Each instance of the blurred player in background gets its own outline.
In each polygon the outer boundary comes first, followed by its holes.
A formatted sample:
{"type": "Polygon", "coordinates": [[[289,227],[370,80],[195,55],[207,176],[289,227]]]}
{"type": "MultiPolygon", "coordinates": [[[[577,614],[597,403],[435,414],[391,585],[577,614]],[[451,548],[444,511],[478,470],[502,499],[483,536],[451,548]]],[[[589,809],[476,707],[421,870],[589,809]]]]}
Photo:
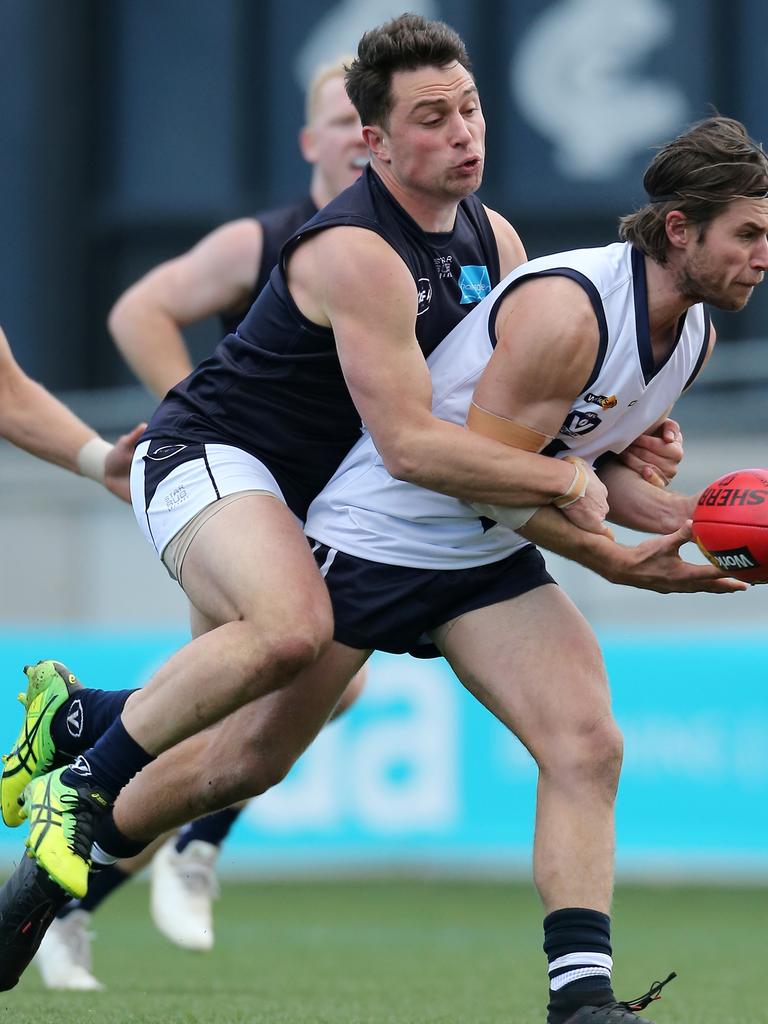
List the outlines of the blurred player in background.
{"type": "MultiPolygon", "coordinates": [[[[303,158],[312,168],[308,194],[293,205],[226,223],[206,236],[188,252],[153,269],[120,297],[109,315],[109,328],[118,350],[147,389],[160,399],[193,370],[181,328],[215,315],[221,320],[222,334],[233,332],[268,280],[284,242],[326,204],[358,178],[369,157],[358,115],[344,88],[344,68],[353,58],[340,58],[317,69],[307,89],[305,123],[297,138],[303,158]]],[[[169,940],[188,950],[209,951],[214,945],[212,902],[217,892],[215,865],[220,848],[244,806],[245,802],[187,825],[179,834],[151,845],[138,856],[104,869],[95,876],[83,901],[74,900],[61,909],[37,953],[36,962],[47,988],[97,991],[101,986],[92,973],[90,918],[98,906],[127,880],[152,861],[150,904],[154,923],[169,940]]],[[[352,703],[364,684],[364,670],[350,685],[335,710],[334,718],[352,703]]]]}
{"type": "Polygon", "coordinates": [[[103,439],[41,385],[27,376],[16,361],[5,334],[0,328],[0,437],[39,458],[99,482],[108,490],[128,503],[130,466],[136,441],[146,427],[141,423],[131,433],[121,436],[114,446],[103,439]]]}

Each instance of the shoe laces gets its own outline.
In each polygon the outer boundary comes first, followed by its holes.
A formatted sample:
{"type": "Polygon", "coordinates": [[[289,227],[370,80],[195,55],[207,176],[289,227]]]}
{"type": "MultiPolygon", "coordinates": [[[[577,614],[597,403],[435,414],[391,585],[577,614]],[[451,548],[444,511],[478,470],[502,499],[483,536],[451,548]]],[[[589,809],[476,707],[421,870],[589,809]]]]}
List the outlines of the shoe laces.
{"type": "Polygon", "coordinates": [[[85,861],[90,863],[95,821],[97,814],[103,813],[103,808],[96,805],[86,794],[74,789],[69,789],[61,794],[60,801],[69,818],[65,826],[65,834],[70,848],[74,853],[85,861]]]}
{"type": "Polygon", "coordinates": [[[661,990],[670,982],[677,977],[676,972],[671,972],[664,981],[654,981],[650,987],[649,991],[643,995],[633,1000],[623,1001],[616,1005],[623,1007],[633,1012],[638,1012],[643,1010],[652,1002],[661,998],[661,990]]]}

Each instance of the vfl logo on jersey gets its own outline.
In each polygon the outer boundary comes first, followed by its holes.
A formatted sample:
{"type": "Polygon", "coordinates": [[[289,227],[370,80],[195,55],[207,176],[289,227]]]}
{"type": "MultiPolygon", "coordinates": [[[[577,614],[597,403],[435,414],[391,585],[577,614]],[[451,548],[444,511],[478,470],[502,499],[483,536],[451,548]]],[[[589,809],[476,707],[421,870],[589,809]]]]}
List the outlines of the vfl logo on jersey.
{"type": "Polygon", "coordinates": [[[178,444],[176,445],[164,445],[157,448],[151,452],[147,452],[145,458],[154,461],[163,461],[171,458],[187,448],[186,444],[178,444]]]}
{"type": "Polygon", "coordinates": [[[618,404],[618,400],[615,395],[607,396],[600,395],[589,392],[584,396],[584,399],[587,403],[599,405],[602,409],[607,410],[614,408],[618,404]]]}
{"type": "Polygon", "coordinates": [[[594,412],[583,410],[575,410],[568,414],[559,432],[559,433],[575,437],[586,435],[595,429],[599,425],[601,421],[598,415],[594,412]]]}
{"type": "Polygon", "coordinates": [[[484,266],[466,266],[462,267],[458,284],[461,290],[460,304],[477,303],[491,292],[491,286],[488,268],[484,266]]]}
{"type": "Polygon", "coordinates": [[[417,280],[418,305],[417,312],[417,316],[421,315],[429,309],[432,297],[432,286],[429,278],[423,277],[417,280]]]}
{"type": "Polygon", "coordinates": [[[743,569],[749,569],[758,567],[758,563],[751,552],[748,547],[744,547],[719,551],[713,551],[709,552],[710,557],[713,558],[719,567],[724,570],[743,569]]]}
{"type": "Polygon", "coordinates": [[[452,254],[447,256],[438,256],[433,259],[434,264],[440,278],[450,278],[452,275],[452,262],[453,258],[452,254]]]}

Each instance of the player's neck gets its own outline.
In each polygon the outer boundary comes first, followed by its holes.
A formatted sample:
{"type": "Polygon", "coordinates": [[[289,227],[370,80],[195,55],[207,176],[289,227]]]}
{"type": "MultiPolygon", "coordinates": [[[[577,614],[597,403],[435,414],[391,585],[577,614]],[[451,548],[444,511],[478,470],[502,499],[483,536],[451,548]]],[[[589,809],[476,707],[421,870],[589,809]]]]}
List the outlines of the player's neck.
{"type": "Polygon", "coordinates": [[[662,266],[646,256],[645,260],[649,325],[651,337],[662,337],[671,332],[675,332],[681,316],[694,304],[694,300],[682,293],[678,287],[674,271],[666,265],[662,266]]]}
{"type": "Polygon", "coordinates": [[[431,233],[451,232],[454,228],[459,198],[438,196],[408,188],[398,181],[386,165],[377,164],[374,170],[390,194],[424,232],[431,233]]]}

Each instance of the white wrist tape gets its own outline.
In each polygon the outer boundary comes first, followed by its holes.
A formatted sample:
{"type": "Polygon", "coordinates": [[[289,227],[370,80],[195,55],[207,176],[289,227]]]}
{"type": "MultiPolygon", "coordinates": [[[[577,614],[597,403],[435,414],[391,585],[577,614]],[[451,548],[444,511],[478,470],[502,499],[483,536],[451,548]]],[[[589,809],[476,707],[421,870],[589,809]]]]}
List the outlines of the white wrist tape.
{"type": "Polygon", "coordinates": [[[515,530],[525,525],[534,513],[538,511],[538,507],[512,507],[473,502],[472,509],[479,514],[515,530]]]}
{"type": "Polygon", "coordinates": [[[574,504],[584,496],[586,492],[588,483],[588,477],[586,469],[582,460],[578,458],[572,458],[566,457],[566,460],[573,463],[575,469],[574,476],[568,490],[561,495],[553,499],[552,504],[561,509],[566,508],[574,504]]]}
{"type": "Polygon", "coordinates": [[[103,484],[105,480],[105,468],[106,458],[114,446],[99,436],[89,439],[80,449],[76,458],[77,467],[80,474],[103,484]]]}

